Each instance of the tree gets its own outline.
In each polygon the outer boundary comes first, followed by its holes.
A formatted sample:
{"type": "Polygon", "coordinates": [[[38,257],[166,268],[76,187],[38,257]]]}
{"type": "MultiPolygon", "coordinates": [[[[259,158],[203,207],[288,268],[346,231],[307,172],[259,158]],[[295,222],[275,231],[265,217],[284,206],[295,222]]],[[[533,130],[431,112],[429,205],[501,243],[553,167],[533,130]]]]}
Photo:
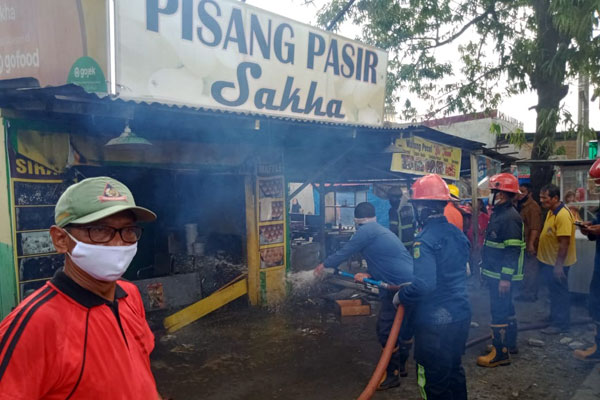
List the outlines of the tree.
{"type": "MultiPolygon", "coordinates": [[[[570,121],[570,115],[561,108],[561,103],[568,91],[568,82],[579,74],[587,74],[595,89],[594,96],[600,95],[600,0],[356,0],[338,21],[349,20],[362,27],[362,40],[387,50],[390,56],[388,74],[388,106],[398,101],[399,89],[413,93],[430,104],[427,117],[458,112],[464,113],[497,108],[501,100],[508,96],[533,90],[537,93],[536,126],[532,155],[532,159],[547,159],[553,152],[557,124],[561,121],[570,121]],[[449,46],[457,52],[455,60],[444,60],[439,57],[440,49],[449,46]]],[[[347,0],[329,0],[318,14],[319,25],[325,26],[337,17],[347,4],[347,0]]],[[[531,181],[538,187],[550,181],[553,168],[533,168],[531,181]]],[[[416,111],[407,97],[404,101],[403,116],[407,119],[416,117],[416,111]]]]}

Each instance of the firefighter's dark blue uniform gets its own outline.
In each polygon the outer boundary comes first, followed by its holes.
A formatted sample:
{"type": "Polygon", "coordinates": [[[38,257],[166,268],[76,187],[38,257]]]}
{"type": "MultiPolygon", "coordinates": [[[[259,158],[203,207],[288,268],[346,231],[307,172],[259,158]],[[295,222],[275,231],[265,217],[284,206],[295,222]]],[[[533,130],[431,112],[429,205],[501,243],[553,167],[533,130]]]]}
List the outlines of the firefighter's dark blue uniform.
{"type": "Polygon", "coordinates": [[[487,228],[483,251],[483,267],[482,274],[487,278],[490,294],[491,320],[492,327],[506,327],[506,346],[510,349],[516,349],[516,340],[517,330],[514,305],[512,299],[513,283],[509,293],[503,296],[499,294],[498,285],[500,280],[506,280],[512,282],[521,281],[523,277],[523,264],[525,243],[523,239],[523,223],[520,215],[510,201],[495,206],[487,228]]]}
{"type": "Polygon", "coordinates": [[[466,288],[466,268],[470,253],[470,245],[466,236],[442,215],[428,218],[422,230],[415,239],[413,251],[414,278],[412,283],[398,293],[398,302],[413,308],[412,321],[415,331],[415,359],[417,363],[417,375],[422,397],[427,399],[462,400],[467,398],[465,373],[461,361],[464,351],[470,325],[471,311],[466,288]]]}

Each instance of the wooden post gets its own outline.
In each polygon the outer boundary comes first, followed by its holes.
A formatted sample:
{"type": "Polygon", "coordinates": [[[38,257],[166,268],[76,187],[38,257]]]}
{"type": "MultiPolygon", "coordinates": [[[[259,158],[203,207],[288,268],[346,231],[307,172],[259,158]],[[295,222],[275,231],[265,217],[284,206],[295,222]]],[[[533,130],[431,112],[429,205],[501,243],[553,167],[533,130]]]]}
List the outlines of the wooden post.
{"type": "Polygon", "coordinates": [[[251,305],[258,305],[260,301],[260,266],[259,243],[257,222],[256,209],[255,176],[248,174],[245,178],[245,193],[246,215],[246,230],[247,242],[246,249],[247,253],[248,275],[248,294],[251,305]]]}
{"type": "Polygon", "coordinates": [[[327,193],[324,182],[321,182],[319,186],[320,186],[321,190],[319,192],[319,200],[320,222],[319,234],[320,238],[320,257],[321,261],[325,260],[326,256],[326,234],[325,225],[326,217],[325,212],[326,204],[325,197],[327,193]]]}
{"type": "Polygon", "coordinates": [[[478,229],[478,216],[479,212],[478,201],[478,164],[477,159],[478,153],[474,152],[470,152],[471,174],[471,180],[472,202],[472,216],[471,220],[473,236],[473,245],[475,248],[478,244],[478,238],[479,234],[478,229]]]}

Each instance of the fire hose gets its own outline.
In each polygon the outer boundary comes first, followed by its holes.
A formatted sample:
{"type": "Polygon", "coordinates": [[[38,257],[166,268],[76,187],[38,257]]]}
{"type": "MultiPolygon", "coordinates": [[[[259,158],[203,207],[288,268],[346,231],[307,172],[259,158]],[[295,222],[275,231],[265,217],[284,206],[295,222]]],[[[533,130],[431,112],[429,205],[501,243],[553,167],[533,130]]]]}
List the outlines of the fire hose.
{"type": "MultiPolygon", "coordinates": [[[[374,372],[366,387],[358,398],[358,400],[366,400],[371,399],[383,377],[392,355],[393,350],[396,346],[398,337],[403,320],[404,314],[404,308],[401,304],[397,310],[390,333],[389,333],[386,344],[383,350],[374,372]]],[[[394,285],[381,281],[374,280],[369,278],[364,278],[363,283],[373,285],[386,290],[392,291],[396,291],[410,283],[407,283],[400,285],[394,285]]],[[[343,271],[336,270],[334,272],[346,277],[354,278],[353,274],[343,271]]]]}
{"type": "MultiPolygon", "coordinates": [[[[543,329],[549,326],[551,324],[548,322],[540,322],[542,323],[537,323],[523,326],[518,329],[519,332],[533,330],[543,329]]],[[[477,338],[472,339],[466,343],[466,348],[469,348],[475,345],[486,341],[492,338],[491,334],[487,334],[477,338]]],[[[584,318],[577,321],[571,322],[571,325],[580,325],[589,323],[593,322],[591,318],[584,318]]]]}
{"type": "MultiPolygon", "coordinates": [[[[401,304],[397,310],[390,333],[377,365],[373,374],[367,385],[357,400],[368,400],[372,398],[385,372],[393,351],[396,346],[397,340],[403,320],[404,314],[404,308],[401,304]]],[[[363,283],[392,291],[400,290],[404,286],[408,283],[400,285],[392,285],[382,281],[379,281],[368,278],[364,278],[363,283]]],[[[520,327],[517,331],[525,331],[542,329],[550,325],[548,323],[538,323],[520,327]]],[[[466,343],[466,349],[490,339],[492,335],[488,334],[471,340],[466,343]]],[[[343,271],[336,270],[327,272],[341,275],[345,277],[354,278],[353,274],[343,271]]],[[[571,323],[573,325],[585,324],[591,322],[591,318],[585,318],[571,323]]]]}

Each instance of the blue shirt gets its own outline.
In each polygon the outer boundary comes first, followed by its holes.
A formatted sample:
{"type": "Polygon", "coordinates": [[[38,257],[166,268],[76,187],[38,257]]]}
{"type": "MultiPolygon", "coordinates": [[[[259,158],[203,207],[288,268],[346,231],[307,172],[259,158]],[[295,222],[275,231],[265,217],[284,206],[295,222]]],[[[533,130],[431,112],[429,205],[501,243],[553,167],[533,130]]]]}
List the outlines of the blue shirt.
{"type": "Polygon", "coordinates": [[[470,245],[466,236],[455,226],[449,223],[444,216],[429,218],[423,229],[415,239],[413,251],[414,257],[414,281],[399,292],[399,298],[402,304],[414,306],[414,322],[418,325],[439,325],[462,321],[471,317],[470,306],[466,289],[466,266],[470,253],[470,245]]]}
{"type": "Polygon", "coordinates": [[[369,273],[373,279],[396,285],[411,281],[412,277],[413,267],[412,258],[398,237],[388,229],[380,225],[376,222],[370,222],[359,226],[356,232],[352,237],[349,242],[336,252],[328,257],[324,262],[325,267],[330,268],[334,268],[354,254],[361,253],[362,257],[366,260],[369,273]]]}
{"type": "MultiPolygon", "coordinates": [[[[594,235],[590,235],[587,237],[591,240],[596,241],[596,246],[595,259],[594,268],[600,272],[600,238],[594,235]]],[[[596,215],[593,221],[592,220],[592,225],[599,225],[600,223],[600,210],[599,210],[596,215]]]]}

